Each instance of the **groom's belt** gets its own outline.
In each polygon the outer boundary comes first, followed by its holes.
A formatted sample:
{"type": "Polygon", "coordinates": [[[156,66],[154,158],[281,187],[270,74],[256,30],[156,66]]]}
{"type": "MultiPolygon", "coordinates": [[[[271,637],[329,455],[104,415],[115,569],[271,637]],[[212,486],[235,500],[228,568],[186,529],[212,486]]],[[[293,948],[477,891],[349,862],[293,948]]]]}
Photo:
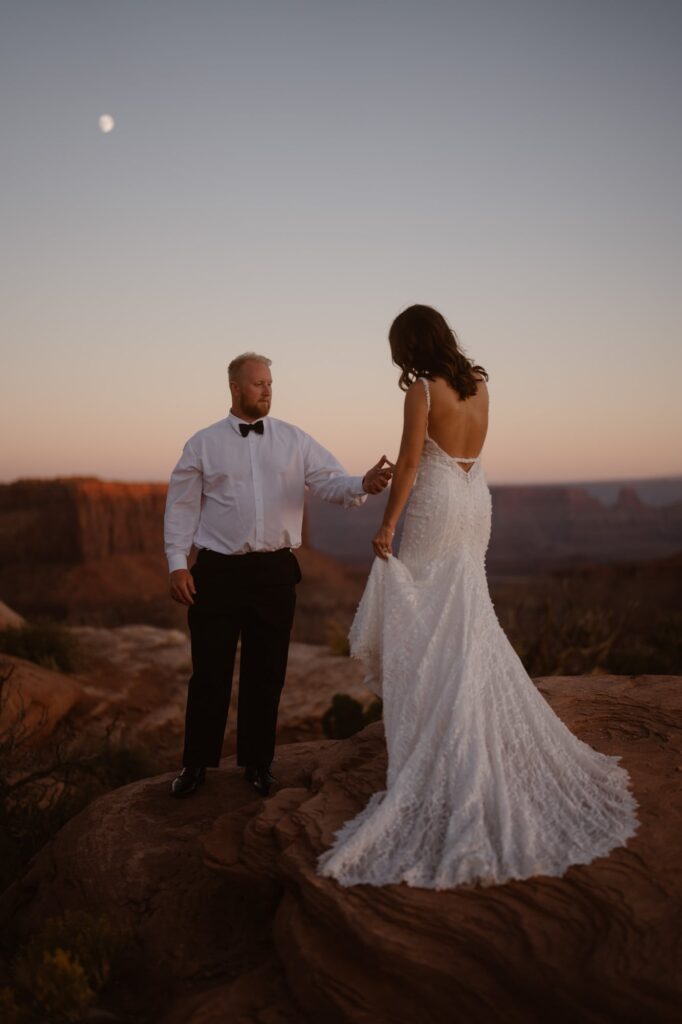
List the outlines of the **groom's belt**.
{"type": "Polygon", "coordinates": [[[291,548],[287,547],[272,551],[252,551],[239,554],[225,554],[206,548],[199,549],[194,568],[201,572],[224,574],[225,581],[237,585],[291,585],[299,582],[302,577],[298,561],[291,548]]]}

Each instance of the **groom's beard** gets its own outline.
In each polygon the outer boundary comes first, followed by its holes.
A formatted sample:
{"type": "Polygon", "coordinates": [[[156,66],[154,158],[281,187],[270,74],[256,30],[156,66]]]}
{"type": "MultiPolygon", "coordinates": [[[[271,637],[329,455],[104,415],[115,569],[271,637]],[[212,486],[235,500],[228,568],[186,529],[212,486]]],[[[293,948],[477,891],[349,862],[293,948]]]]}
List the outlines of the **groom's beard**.
{"type": "Polygon", "coordinates": [[[256,419],[265,417],[269,412],[271,404],[271,399],[262,399],[255,403],[251,404],[246,404],[242,403],[242,409],[245,414],[256,419]]]}

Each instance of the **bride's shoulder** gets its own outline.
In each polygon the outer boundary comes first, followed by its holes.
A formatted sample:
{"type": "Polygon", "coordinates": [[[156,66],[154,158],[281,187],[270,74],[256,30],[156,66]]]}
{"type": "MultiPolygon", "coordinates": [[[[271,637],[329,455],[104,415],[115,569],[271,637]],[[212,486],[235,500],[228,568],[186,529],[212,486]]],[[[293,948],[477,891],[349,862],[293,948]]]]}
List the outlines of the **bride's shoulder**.
{"type": "Polygon", "coordinates": [[[418,377],[407,386],[405,393],[405,400],[406,404],[413,404],[423,400],[429,390],[429,380],[424,377],[418,377]]]}
{"type": "Polygon", "coordinates": [[[405,391],[404,404],[404,414],[406,422],[413,422],[425,420],[427,418],[431,403],[428,382],[425,378],[418,377],[408,385],[405,391]]]}

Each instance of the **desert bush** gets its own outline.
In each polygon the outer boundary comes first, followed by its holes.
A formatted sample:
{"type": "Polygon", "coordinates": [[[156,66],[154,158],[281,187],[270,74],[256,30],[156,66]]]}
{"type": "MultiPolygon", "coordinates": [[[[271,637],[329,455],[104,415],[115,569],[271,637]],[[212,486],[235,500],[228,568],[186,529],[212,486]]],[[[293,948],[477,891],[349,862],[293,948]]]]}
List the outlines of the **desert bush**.
{"type": "Polygon", "coordinates": [[[377,699],[365,711],[359,702],[349,695],[345,694],[335,694],[328,709],[322,717],[322,725],[324,733],[328,738],[335,739],[348,738],[363,729],[367,725],[381,718],[382,702],[377,699]]]}
{"type": "Polygon", "coordinates": [[[682,614],[675,610],[653,607],[632,591],[623,587],[622,593],[604,594],[592,590],[578,575],[538,582],[517,599],[496,602],[501,623],[528,673],[533,677],[556,675],[581,675],[604,673],[631,675],[651,674],[682,674],[682,614]]]}
{"type": "Polygon", "coordinates": [[[624,629],[617,643],[611,651],[605,663],[608,671],[618,674],[665,674],[678,675],[682,674],[682,613],[670,613],[663,616],[648,629],[641,634],[633,629],[624,629]]]}
{"type": "Polygon", "coordinates": [[[68,673],[76,670],[79,665],[79,647],[76,637],[66,628],[53,622],[42,622],[19,627],[11,627],[0,630],[0,652],[25,659],[54,670],[68,673]]]}
{"type": "Polygon", "coordinates": [[[564,577],[550,589],[539,593],[530,593],[528,597],[506,607],[500,615],[501,623],[526,670],[531,676],[572,675],[590,674],[603,668],[623,628],[625,612],[602,604],[593,605],[586,602],[578,581],[564,577]]]}
{"type": "Polygon", "coordinates": [[[20,1024],[45,1021],[45,1014],[51,1021],[78,1021],[89,1007],[93,1006],[99,994],[109,982],[130,931],[102,915],[96,916],[84,910],[70,910],[61,916],[48,918],[39,933],[31,937],[15,958],[11,966],[12,985],[4,989],[0,999],[4,1000],[10,1020],[20,1024]]]}

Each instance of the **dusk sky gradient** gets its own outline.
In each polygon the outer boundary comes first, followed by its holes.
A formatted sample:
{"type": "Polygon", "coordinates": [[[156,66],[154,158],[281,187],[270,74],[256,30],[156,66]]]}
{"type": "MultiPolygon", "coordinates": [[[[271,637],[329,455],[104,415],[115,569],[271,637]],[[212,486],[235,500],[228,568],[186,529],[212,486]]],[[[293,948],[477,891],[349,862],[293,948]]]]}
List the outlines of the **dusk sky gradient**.
{"type": "Polygon", "coordinates": [[[229,411],[226,363],[242,350],[255,349],[273,358],[274,416],[296,423],[330,448],[352,473],[362,471],[382,454],[397,455],[404,401],[389,354],[386,332],[395,314],[413,302],[431,303],[446,316],[465,350],[490,373],[491,420],[482,460],[491,484],[670,476],[682,472],[682,284],[682,3],[659,0],[420,0],[385,2],[174,0],[0,0],[0,117],[2,125],[0,479],[79,474],[122,480],[166,480],[187,438],[229,411]],[[103,135],[97,121],[106,112],[115,118],[115,130],[103,135]]]}

